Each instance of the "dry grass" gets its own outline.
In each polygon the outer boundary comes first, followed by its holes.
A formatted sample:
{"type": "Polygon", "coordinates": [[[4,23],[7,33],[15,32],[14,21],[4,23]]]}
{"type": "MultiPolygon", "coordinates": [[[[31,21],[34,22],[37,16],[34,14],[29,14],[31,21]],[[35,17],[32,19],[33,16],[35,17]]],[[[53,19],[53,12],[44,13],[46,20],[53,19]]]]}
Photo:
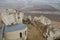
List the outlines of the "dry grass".
{"type": "Polygon", "coordinates": [[[39,29],[40,27],[42,31],[43,29],[43,32],[46,32],[47,28],[47,26],[46,26],[42,23],[38,21],[35,21],[36,25],[38,25],[39,29]]]}
{"type": "Polygon", "coordinates": [[[52,21],[51,26],[54,28],[60,26],[60,22],[54,21],[52,21]]]}
{"type": "Polygon", "coordinates": [[[0,14],[0,30],[2,27],[2,18],[0,14]]]}
{"type": "Polygon", "coordinates": [[[28,36],[27,40],[46,40],[38,29],[33,26],[34,25],[28,24],[28,36]]]}
{"type": "MultiPolygon", "coordinates": [[[[28,36],[27,40],[46,40],[46,38],[44,38],[41,32],[35,27],[33,26],[35,25],[29,24],[28,25],[28,36]]],[[[54,27],[57,27],[60,23],[60,22],[52,21],[51,25],[54,27]]],[[[37,20],[36,24],[43,27],[42,28],[43,30],[47,29],[45,27],[45,24],[44,26],[41,22],[40,24],[37,20]]]]}

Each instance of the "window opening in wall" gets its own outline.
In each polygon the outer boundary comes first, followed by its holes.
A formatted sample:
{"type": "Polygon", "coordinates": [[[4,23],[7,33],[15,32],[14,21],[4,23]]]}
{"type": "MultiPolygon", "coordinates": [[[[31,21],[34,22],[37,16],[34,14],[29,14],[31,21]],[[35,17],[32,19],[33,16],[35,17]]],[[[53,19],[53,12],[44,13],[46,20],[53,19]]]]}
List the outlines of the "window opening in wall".
{"type": "Polygon", "coordinates": [[[22,33],[20,31],[20,38],[22,38],[22,33]]]}
{"type": "Polygon", "coordinates": [[[20,19],[20,17],[17,18],[20,19]]]}
{"type": "Polygon", "coordinates": [[[11,23],[12,26],[14,23],[11,23]]]}
{"type": "Polygon", "coordinates": [[[26,36],[26,32],[25,30],[25,34],[26,36]]]}

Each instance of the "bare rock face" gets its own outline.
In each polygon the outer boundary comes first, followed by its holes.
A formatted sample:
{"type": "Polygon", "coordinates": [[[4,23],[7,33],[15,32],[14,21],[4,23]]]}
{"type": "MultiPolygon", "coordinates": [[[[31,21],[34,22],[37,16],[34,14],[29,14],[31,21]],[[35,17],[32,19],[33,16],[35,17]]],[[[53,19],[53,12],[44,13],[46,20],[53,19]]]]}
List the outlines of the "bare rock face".
{"type": "Polygon", "coordinates": [[[51,29],[50,34],[47,39],[47,40],[51,39],[52,40],[60,40],[60,26],[59,26],[57,27],[55,27],[52,31],[51,29]]]}
{"type": "Polygon", "coordinates": [[[52,37],[48,37],[47,40],[54,40],[52,37]]]}

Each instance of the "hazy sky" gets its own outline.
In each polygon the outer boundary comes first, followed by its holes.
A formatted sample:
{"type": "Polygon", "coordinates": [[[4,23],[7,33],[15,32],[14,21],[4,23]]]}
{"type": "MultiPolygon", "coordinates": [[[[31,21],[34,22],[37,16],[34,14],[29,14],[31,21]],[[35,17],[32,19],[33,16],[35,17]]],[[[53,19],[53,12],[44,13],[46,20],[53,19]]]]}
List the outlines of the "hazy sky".
{"type": "Polygon", "coordinates": [[[56,3],[60,2],[60,0],[0,0],[0,3],[5,3],[3,2],[8,3],[13,3],[24,2],[22,1],[27,2],[39,2],[50,3],[56,3]]]}
{"type": "Polygon", "coordinates": [[[18,7],[26,7],[27,5],[30,7],[29,5],[32,4],[33,6],[34,4],[39,4],[40,5],[41,4],[42,5],[42,4],[59,3],[57,6],[56,5],[54,6],[54,4],[52,6],[59,9],[58,7],[60,7],[60,6],[58,6],[60,4],[60,0],[0,0],[0,8],[4,8],[4,7],[7,8],[7,7],[11,7],[11,8],[18,8],[19,9],[18,7]],[[56,6],[56,7],[55,6],[56,6]]]}

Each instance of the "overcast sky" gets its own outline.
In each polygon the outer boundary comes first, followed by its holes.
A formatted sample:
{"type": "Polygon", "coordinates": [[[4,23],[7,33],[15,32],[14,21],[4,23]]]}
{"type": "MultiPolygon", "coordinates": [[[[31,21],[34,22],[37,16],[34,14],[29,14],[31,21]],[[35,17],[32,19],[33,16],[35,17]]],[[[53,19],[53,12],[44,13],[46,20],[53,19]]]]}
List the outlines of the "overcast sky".
{"type": "MultiPolygon", "coordinates": [[[[19,6],[21,8],[22,7],[26,7],[26,5],[31,5],[32,3],[32,5],[37,4],[39,5],[42,4],[40,5],[44,4],[56,3],[60,3],[60,0],[0,0],[0,8],[5,8],[3,7],[8,8],[8,7],[13,8],[18,8],[19,10],[19,6]]],[[[55,4],[51,5],[53,6],[55,4]]],[[[29,6],[29,7],[30,7],[31,6],[29,6]]],[[[55,7],[56,6],[54,6],[54,7],[55,7]]],[[[58,7],[57,6],[57,8],[58,8],[58,7]]]]}
{"type": "Polygon", "coordinates": [[[0,3],[5,3],[3,2],[8,3],[16,3],[25,1],[26,2],[39,2],[50,3],[56,3],[60,2],[60,0],[0,0],[0,3]]]}

